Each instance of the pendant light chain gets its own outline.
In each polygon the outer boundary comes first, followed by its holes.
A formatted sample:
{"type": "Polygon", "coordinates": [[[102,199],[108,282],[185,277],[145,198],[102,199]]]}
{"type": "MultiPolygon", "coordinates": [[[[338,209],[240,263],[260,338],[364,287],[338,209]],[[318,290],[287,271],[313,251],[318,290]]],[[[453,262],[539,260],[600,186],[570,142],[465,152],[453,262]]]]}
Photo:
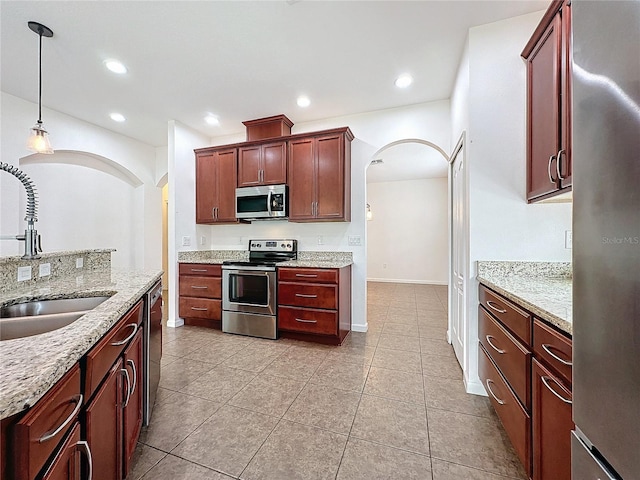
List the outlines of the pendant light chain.
{"type": "Polygon", "coordinates": [[[42,29],[40,26],[39,33],[39,96],[38,100],[39,110],[38,124],[42,124],[41,116],[42,104],[42,35],[42,29]]]}

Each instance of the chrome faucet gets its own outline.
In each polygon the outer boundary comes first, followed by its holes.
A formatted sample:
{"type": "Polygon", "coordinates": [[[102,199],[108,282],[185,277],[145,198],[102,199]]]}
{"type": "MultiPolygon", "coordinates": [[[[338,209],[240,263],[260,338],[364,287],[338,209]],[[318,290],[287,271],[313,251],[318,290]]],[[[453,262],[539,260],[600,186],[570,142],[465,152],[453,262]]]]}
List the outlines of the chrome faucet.
{"type": "Polygon", "coordinates": [[[5,162],[0,162],[0,169],[13,175],[20,180],[25,188],[27,195],[27,203],[25,221],[27,221],[27,227],[23,235],[16,235],[0,236],[0,240],[17,240],[25,242],[25,252],[22,259],[36,259],[40,258],[39,252],[42,252],[40,236],[35,228],[35,223],[37,220],[37,198],[35,185],[31,179],[22,171],[16,167],[5,162]]]}

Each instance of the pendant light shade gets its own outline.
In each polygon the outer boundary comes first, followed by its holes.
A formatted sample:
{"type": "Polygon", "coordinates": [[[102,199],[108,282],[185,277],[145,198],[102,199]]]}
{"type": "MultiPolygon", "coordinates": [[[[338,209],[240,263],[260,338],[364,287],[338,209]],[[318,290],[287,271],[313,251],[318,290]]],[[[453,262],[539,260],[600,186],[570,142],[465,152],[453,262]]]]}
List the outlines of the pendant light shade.
{"type": "Polygon", "coordinates": [[[53,33],[51,29],[37,22],[29,21],[28,25],[31,30],[39,36],[39,94],[38,101],[39,115],[36,124],[31,128],[30,135],[27,141],[27,149],[36,153],[53,154],[54,152],[49,140],[48,133],[43,126],[41,111],[42,109],[42,37],[52,37],[53,33]]]}

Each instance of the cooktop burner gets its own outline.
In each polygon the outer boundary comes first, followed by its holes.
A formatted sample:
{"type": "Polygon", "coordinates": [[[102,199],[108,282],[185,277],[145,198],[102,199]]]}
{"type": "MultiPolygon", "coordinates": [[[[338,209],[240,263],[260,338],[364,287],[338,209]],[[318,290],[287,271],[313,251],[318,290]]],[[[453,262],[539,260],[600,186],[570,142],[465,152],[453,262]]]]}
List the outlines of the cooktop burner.
{"type": "Polygon", "coordinates": [[[249,261],[240,261],[232,260],[224,261],[222,265],[243,266],[265,266],[274,267],[277,263],[297,259],[297,241],[293,239],[269,239],[265,240],[249,240],[249,261]]]}

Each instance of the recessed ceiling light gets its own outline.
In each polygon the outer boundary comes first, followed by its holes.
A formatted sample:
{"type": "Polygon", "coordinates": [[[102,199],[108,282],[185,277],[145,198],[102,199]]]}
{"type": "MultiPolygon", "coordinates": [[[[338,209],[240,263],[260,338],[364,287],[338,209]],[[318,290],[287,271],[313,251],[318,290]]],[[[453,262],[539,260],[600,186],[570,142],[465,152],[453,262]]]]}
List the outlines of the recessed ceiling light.
{"type": "Polygon", "coordinates": [[[210,125],[215,126],[219,125],[220,124],[219,119],[215,116],[210,114],[205,117],[205,122],[210,125]]]}
{"type": "Polygon", "coordinates": [[[311,102],[310,103],[310,99],[306,96],[302,95],[304,96],[299,96],[297,99],[297,105],[304,108],[309,106],[311,102]]]}
{"type": "Polygon", "coordinates": [[[124,64],[123,64],[117,60],[106,60],[104,63],[107,69],[114,73],[119,74],[124,74],[128,71],[124,64]]]}
{"type": "Polygon", "coordinates": [[[110,118],[114,121],[119,122],[123,122],[127,119],[121,114],[115,112],[110,114],[110,118]]]}
{"type": "Polygon", "coordinates": [[[395,85],[400,88],[405,88],[412,84],[413,80],[413,78],[408,74],[403,74],[398,77],[395,81],[395,85]]]}

